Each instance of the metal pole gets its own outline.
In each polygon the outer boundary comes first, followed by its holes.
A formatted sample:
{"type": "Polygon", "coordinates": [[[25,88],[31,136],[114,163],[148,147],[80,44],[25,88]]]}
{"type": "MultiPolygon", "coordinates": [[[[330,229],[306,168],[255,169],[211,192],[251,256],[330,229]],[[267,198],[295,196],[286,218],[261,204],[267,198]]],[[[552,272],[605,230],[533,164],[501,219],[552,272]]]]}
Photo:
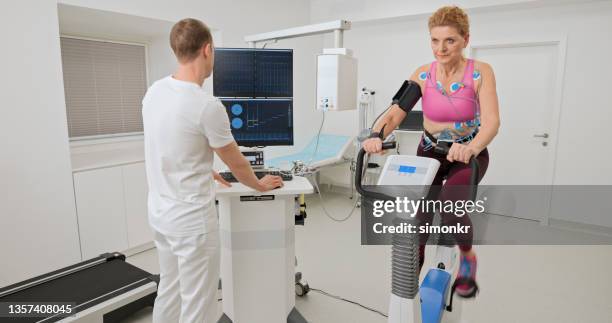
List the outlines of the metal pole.
{"type": "Polygon", "coordinates": [[[337,48],[343,48],[343,30],[341,29],[335,29],[334,32],[334,47],[337,48]]]}

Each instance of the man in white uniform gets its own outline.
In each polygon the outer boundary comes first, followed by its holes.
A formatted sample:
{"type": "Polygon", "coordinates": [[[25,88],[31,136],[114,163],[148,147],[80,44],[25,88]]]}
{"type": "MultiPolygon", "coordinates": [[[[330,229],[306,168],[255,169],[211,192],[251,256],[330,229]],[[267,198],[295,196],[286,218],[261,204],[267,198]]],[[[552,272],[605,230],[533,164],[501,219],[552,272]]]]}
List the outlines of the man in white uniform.
{"type": "Polygon", "coordinates": [[[170,43],[180,65],[174,74],[157,81],[149,88],[143,100],[143,113],[146,169],[149,188],[148,205],[149,222],[154,231],[160,267],[160,283],[153,313],[153,323],[216,323],[218,318],[216,293],[220,271],[218,222],[215,204],[215,180],[229,186],[212,168],[214,151],[220,157],[240,182],[261,192],[283,186],[281,178],[276,176],[267,176],[258,180],[248,162],[240,152],[232,136],[226,111],[218,99],[204,92],[202,88],[203,82],[213,71],[214,53],[212,36],[206,25],[196,19],[184,19],[175,24],[170,34],[170,43]]]}

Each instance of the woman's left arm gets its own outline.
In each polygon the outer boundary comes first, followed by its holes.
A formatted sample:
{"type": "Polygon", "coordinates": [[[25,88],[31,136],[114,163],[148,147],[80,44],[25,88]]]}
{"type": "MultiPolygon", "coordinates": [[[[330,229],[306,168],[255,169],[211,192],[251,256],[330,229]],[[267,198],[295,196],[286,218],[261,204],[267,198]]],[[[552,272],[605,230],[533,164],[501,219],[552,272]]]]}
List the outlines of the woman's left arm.
{"type": "Polygon", "coordinates": [[[481,125],[478,133],[468,145],[474,152],[477,155],[486,148],[497,134],[500,126],[499,109],[498,97],[497,97],[495,76],[493,70],[489,64],[481,63],[481,82],[478,97],[479,97],[481,125]]]}
{"type": "Polygon", "coordinates": [[[479,85],[478,93],[480,109],[480,117],[481,125],[478,133],[468,145],[463,144],[453,143],[447,155],[447,159],[452,162],[456,161],[460,161],[467,164],[472,156],[477,156],[481,151],[485,149],[497,134],[500,125],[499,114],[499,109],[495,77],[492,68],[487,63],[480,63],[481,81],[479,85]]]}

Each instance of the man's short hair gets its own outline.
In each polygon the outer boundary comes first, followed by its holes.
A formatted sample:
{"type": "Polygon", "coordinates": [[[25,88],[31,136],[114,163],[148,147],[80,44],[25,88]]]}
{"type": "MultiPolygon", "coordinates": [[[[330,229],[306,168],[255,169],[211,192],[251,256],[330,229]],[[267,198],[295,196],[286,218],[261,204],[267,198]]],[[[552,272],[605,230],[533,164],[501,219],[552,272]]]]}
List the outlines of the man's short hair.
{"type": "Polygon", "coordinates": [[[197,57],[199,51],[204,45],[212,42],[212,36],[209,28],[204,23],[199,20],[191,18],[187,18],[179,21],[173,27],[170,34],[170,44],[177,58],[180,63],[186,63],[191,61],[197,57]]]}

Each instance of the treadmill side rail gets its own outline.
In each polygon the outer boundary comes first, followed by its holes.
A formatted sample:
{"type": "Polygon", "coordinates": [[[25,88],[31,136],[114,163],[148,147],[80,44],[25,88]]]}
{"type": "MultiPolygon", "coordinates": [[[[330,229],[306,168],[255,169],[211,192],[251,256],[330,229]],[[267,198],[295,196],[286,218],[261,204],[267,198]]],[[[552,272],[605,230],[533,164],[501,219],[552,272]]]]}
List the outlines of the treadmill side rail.
{"type": "Polygon", "coordinates": [[[13,294],[18,292],[44,283],[70,274],[76,272],[98,265],[105,262],[117,259],[125,261],[125,257],[123,254],[115,252],[116,253],[106,253],[94,258],[63,268],[41,275],[1,288],[0,289],[0,298],[13,294]]]}

